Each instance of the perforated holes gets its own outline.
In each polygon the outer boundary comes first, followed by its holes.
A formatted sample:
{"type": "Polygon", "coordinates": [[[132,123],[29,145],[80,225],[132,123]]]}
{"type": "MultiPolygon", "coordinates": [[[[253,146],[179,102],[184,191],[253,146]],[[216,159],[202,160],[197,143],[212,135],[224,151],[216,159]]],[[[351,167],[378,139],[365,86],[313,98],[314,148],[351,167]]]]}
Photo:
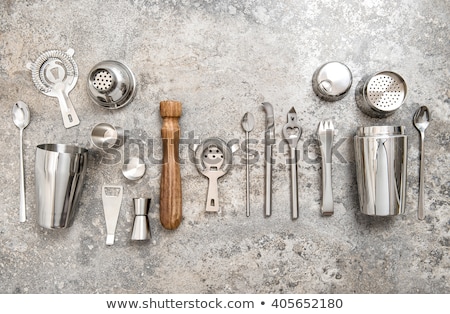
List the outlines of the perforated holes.
{"type": "Polygon", "coordinates": [[[94,77],[93,86],[98,90],[102,91],[106,91],[110,89],[112,84],[112,76],[109,72],[105,70],[101,70],[96,73],[94,77]]]}
{"type": "Polygon", "coordinates": [[[383,110],[389,110],[394,109],[400,106],[403,100],[404,94],[404,87],[402,82],[400,82],[394,77],[387,75],[381,75],[374,76],[367,87],[367,93],[369,101],[375,106],[383,110]]]}

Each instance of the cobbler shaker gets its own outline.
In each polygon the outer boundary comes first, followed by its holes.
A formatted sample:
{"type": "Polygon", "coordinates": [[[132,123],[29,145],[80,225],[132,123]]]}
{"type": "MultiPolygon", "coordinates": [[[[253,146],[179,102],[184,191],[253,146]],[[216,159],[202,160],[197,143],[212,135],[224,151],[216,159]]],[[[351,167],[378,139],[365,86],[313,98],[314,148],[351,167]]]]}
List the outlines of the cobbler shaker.
{"type": "Polygon", "coordinates": [[[368,215],[377,216],[389,216],[403,214],[405,210],[406,189],[407,179],[407,137],[404,133],[404,126],[371,126],[369,127],[359,127],[354,138],[356,169],[358,188],[360,207],[361,212],[368,215]]]}
{"type": "Polygon", "coordinates": [[[37,219],[39,225],[45,228],[52,229],[68,228],[73,224],[75,215],[78,211],[78,203],[82,192],[84,179],[87,171],[88,154],[88,150],[84,148],[71,145],[59,144],[43,144],[37,146],[36,152],[35,169],[36,192],[38,216],[37,219]]]}

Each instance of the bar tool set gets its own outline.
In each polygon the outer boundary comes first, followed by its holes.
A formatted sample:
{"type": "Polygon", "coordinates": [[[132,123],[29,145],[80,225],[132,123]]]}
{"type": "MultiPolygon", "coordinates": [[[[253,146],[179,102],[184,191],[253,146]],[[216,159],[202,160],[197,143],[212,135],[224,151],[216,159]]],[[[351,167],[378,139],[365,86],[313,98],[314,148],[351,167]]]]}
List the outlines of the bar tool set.
{"type": "MultiPolygon", "coordinates": [[[[394,216],[405,212],[407,161],[407,139],[404,126],[359,126],[354,137],[356,169],[360,211],[364,214],[374,216],[394,216]]],[[[87,168],[88,150],[74,145],[56,144],[41,144],[36,147],[35,173],[38,219],[38,224],[44,228],[55,229],[70,227],[74,222],[87,168]]],[[[182,190],[179,157],[181,102],[173,100],[160,101],[161,133],[163,156],[160,186],[160,223],[167,230],[177,230],[182,220],[182,190]]],[[[68,95],[78,80],[78,68],[73,58],[74,49],[65,51],[49,50],[27,65],[36,88],[45,95],[58,98],[65,128],[70,128],[80,123],[68,95]]],[[[119,109],[131,103],[136,95],[136,80],[129,67],[117,61],[108,60],[97,63],[90,71],[87,78],[87,94],[95,104],[106,109],[119,109]]],[[[389,71],[382,71],[362,79],[355,90],[355,101],[359,109],[368,116],[381,119],[394,114],[406,100],[407,88],[404,79],[396,73],[389,71]]],[[[220,212],[218,180],[232,169],[233,155],[238,147],[218,137],[211,137],[190,148],[195,156],[195,162],[198,172],[209,179],[205,212],[220,212]]],[[[321,100],[332,102],[340,100],[348,94],[353,80],[352,73],[346,65],[336,61],[322,64],[312,75],[312,89],[321,100]]],[[[316,134],[322,158],[322,193],[321,216],[332,216],[334,212],[332,181],[332,163],[333,143],[336,132],[332,118],[319,121],[316,134]]],[[[299,217],[298,188],[298,158],[297,147],[303,131],[293,106],[287,114],[287,121],[282,127],[282,135],[289,147],[291,214],[293,221],[299,217]]],[[[270,102],[263,102],[262,107],[265,112],[264,151],[265,174],[264,217],[272,216],[272,166],[274,162],[274,146],[276,142],[274,109],[270,102]]],[[[123,186],[104,184],[101,191],[106,227],[106,245],[113,245],[124,192],[123,186]]],[[[104,122],[95,125],[91,130],[90,139],[94,148],[102,150],[123,147],[125,138],[123,129],[104,122]]],[[[30,110],[25,103],[19,101],[13,105],[13,121],[20,131],[20,222],[26,221],[25,194],[22,145],[23,131],[30,122],[30,110]]],[[[132,241],[150,240],[151,235],[149,217],[151,199],[143,197],[132,198],[134,214],[131,236],[132,241]]],[[[420,188],[418,218],[424,220],[424,133],[430,122],[430,112],[425,105],[416,111],[413,121],[421,136],[420,188]]],[[[255,119],[252,113],[246,112],[240,123],[245,133],[246,189],[246,216],[250,218],[250,191],[249,135],[255,126],[255,119]]],[[[146,165],[140,157],[131,157],[122,163],[122,174],[129,180],[139,180],[145,175],[146,165]]]]}

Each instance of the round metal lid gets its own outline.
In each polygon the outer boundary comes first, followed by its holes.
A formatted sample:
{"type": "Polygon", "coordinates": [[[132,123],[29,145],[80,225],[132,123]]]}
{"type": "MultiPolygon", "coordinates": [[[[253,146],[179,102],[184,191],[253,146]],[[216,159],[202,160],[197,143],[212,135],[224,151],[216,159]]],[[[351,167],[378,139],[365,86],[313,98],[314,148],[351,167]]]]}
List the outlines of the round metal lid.
{"type": "Polygon", "coordinates": [[[351,72],[347,66],[342,63],[335,61],[326,63],[317,69],[314,74],[312,79],[313,89],[317,96],[327,101],[334,101],[342,99],[346,95],[350,88],[352,84],[352,76],[351,72]]]}

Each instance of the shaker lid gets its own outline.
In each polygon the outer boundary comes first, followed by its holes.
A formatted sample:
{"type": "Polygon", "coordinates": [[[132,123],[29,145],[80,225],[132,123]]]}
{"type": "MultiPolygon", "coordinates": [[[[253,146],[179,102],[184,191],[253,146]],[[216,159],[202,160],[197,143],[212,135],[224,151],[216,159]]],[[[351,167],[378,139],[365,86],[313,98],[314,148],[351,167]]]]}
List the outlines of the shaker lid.
{"type": "Polygon", "coordinates": [[[352,84],[352,76],[351,72],[347,66],[342,63],[336,61],[332,61],[324,64],[316,70],[313,76],[313,89],[316,94],[321,98],[328,101],[335,101],[343,98],[349,90],[352,84]]]}

